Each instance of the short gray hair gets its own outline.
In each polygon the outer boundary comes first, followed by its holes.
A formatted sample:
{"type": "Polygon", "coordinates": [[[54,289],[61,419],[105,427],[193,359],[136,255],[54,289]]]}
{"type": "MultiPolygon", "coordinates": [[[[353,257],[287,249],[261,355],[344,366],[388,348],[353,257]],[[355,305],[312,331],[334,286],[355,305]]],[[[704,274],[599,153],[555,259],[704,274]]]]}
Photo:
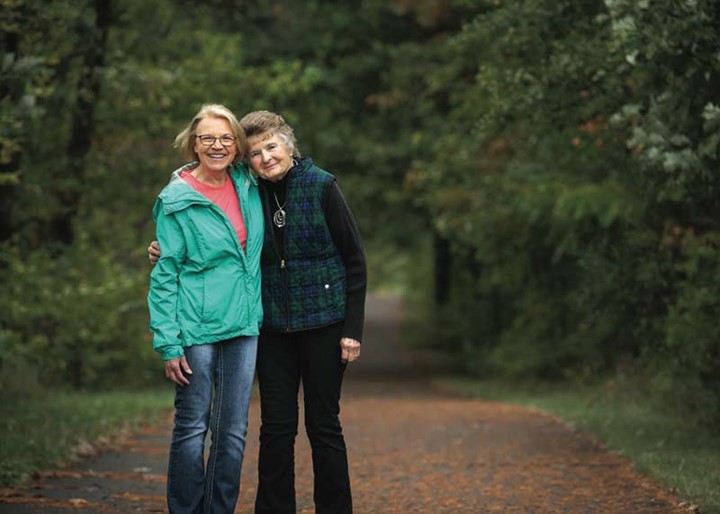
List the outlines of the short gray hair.
{"type": "Polygon", "coordinates": [[[293,157],[300,158],[301,156],[297,142],[295,137],[293,128],[289,125],[281,115],[265,110],[250,112],[242,118],[239,123],[248,138],[266,133],[276,134],[288,147],[293,157]]]}

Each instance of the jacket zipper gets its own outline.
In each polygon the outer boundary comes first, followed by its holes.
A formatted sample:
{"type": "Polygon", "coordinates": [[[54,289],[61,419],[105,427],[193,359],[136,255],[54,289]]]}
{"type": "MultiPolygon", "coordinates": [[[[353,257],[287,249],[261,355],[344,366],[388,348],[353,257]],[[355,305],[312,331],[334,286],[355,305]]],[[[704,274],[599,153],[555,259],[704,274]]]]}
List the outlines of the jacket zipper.
{"type": "MultiPolygon", "coordinates": [[[[241,274],[245,278],[245,282],[247,282],[248,271],[247,266],[247,256],[238,237],[232,224],[226,214],[217,205],[210,201],[209,202],[210,206],[217,214],[231,233],[231,237],[234,241],[240,257],[240,266],[244,266],[245,272],[241,274]]],[[[247,232],[246,245],[249,245],[250,232],[247,228],[251,226],[251,222],[246,215],[249,211],[247,209],[243,212],[243,206],[248,202],[243,202],[243,198],[238,193],[238,202],[247,232]]],[[[246,301],[248,320],[252,318],[251,305],[252,302],[246,301]]],[[[233,186],[237,192],[235,184],[233,181],[233,186]]],[[[233,180],[230,176],[228,180],[233,180]]],[[[247,285],[246,283],[242,285],[247,285]]]]}
{"type": "MultiPolygon", "coordinates": [[[[288,281],[286,267],[286,263],[284,256],[285,238],[283,238],[283,248],[281,249],[273,226],[271,223],[270,229],[273,239],[273,245],[280,263],[280,268],[282,276],[284,294],[283,299],[285,314],[285,332],[290,332],[289,322],[288,281]]],[[[266,213],[265,220],[272,222],[271,209],[268,189],[263,187],[265,200],[264,205],[266,213]]],[[[290,182],[286,186],[286,200],[287,198],[290,182]]],[[[291,179],[288,176],[288,181],[291,179]]]]}
{"type": "MultiPolygon", "coordinates": [[[[247,250],[250,246],[251,231],[250,228],[252,226],[251,211],[249,208],[249,180],[246,176],[242,191],[243,198],[239,194],[238,197],[239,205],[246,231],[246,246],[244,250],[240,241],[238,240],[239,251],[241,252],[241,258],[245,266],[245,272],[244,276],[249,276],[249,270],[247,250]]],[[[253,302],[247,301],[247,312],[248,320],[252,319],[252,310],[251,303],[253,302]]]]}
{"type": "Polygon", "coordinates": [[[290,332],[289,321],[289,309],[288,294],[289,296],[288,287],[288,280],[287,273],[285,267],[285,260],[281,258],[281,269],[283,277],[284,289],[285,318],[286,320],[286,332],[290,332]]]}
{"type": "MultiPolygon", "coordinates": [[[[282,256],[280,258],[280,267],[283,278],[284,294],[285,318],[286,324],[285,331],[288,332],[290,331],[289,323],[290,319],[289,318],[290,314],[289,309],[289,296],[288,277],[286,267],[286,262],[284,257],[285,251],[285,240],[288,233],[284,233],[283,242],[282,256]]],[[[286,199],[287,197],[287,189],[286,191],[286,199]]],[[[286,185],[289,186],[289,183],[286,185]]]]}

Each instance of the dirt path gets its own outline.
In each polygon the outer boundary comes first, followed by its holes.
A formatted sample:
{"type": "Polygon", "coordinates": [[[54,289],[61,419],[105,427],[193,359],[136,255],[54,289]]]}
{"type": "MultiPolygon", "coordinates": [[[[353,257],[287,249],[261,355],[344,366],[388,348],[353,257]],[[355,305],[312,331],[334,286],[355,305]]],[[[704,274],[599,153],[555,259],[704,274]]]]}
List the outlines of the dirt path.
{"type": "MultiPolygon", "coordinates": [[[[550,415],[517,406],[458,398],[434,390],[420,380],[406,377],[411,361],[398,345],[400,305],[395,299],[374,296],[369,304],[367,338],[362,359],[366,363],[349,371],[343,393],[342,416],[349,452],[356,514],[469,513],[578,514],[657,514],[684,513],[675,497],[633,471],[625,460],[607,451],[587,437],[574,432],[550,415]]],[[[1,492],[0,513],[33,514],[164,512],[164,487],[170,419],[162,426],[145,429],[71,469],[40,475],[28,489],[1,492]]],[[[238,513],[251,513],[256,481],[259,406],[254,398],[238,513]]],[[[308,443],[302,431],[297,446],[297,480],[298,512],[312,513],[312,476],[308,443]]]]}

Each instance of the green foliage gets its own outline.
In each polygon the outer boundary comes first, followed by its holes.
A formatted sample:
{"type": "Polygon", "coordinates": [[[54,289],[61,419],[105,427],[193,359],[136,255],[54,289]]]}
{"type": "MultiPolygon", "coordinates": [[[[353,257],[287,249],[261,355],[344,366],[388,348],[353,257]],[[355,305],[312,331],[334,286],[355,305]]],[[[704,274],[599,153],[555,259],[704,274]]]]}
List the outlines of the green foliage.
{"type": "MultiPolygon", "coordinates": [[[[15,253],[5,253],[2,265],[2,281],[7,287],[0,303],[4,330],[3,366],[10,369],[28,364],[38,370],[37,381],[45,385],[70,384],[77,388],[107,386],[130,379],[135,383],[141,383],[148,361],[154,358],[151,351],[142,351],[151,345],[146,332],[146,310],[143,294],[145,288],[136,275],[130,275],[108,256],[92,251],[87,244],[80,243],[53,257],[43,252],[34,252],[24,260],[15,253]]],[[[3,390],[16,388],[12,383],[3,383],[3,390]]]]}
{"type": "Polygon", "coordinates": [[[41,380],[100,386],[131,375],[141,383],[158,374],[159,361],[149,350],[143,305],[148,271],[144,251],[154,232],[149,213],[154,197],[181,161],[169,144],[202,102],[222,102],[240,114],[256,109],[280,110],[296,128],[302,152],[336,175],[358,219],[371,258],[371,286],[427,295],[422,334],[457,360],[461,368],[476,375],[583,379],[630,370],[643,376],[668,402],[707,420],[719,411],[717,332],[713,322],[720,279],[717,272],[720,125],[718,39],[718,6],[710,0],[638,2],[631,0],[467,0],[408,2],[403,0],[276,2],[215,0],[204,3],[127,0],[113,1],[99,95],[84,120],[78,120],[76,106],[88,91],[82,81],[89,71],[85,60],[98,25],[94,2],[5,0],[0,23],[10,36],[0,72],[0,195],[3,287],[0,350],[3,377],[16,366],[51,366],[41,380]],[[449,241],[451,262],[442,264],[449,278],[448,302],[436,306],[428,295],[435,275],[428,267],[442,253],[429,242],[449,241]],[[78,121],[91,121],[91,147],[78,159],[72,151],[73,129],[78,121]]]}
{"type": "Polygon", "coordinates": [[[26,391],[9,393],[4,387],[0,400],[0,487],[17,486],[28,474],[67,464],[73,457],[74,450],[80,446],[87,447],[98,442],[106,444],[125,429],[137,427],[141,423],[156,422],[162,413],[172,408],[172,388],[162,390],[138,392],[91,393],[52,391],[32,392],[26,391]]]}
{"type": "Polygon", "coordinates": [[[720,329],[716,323],[720,302],[720,255],[718,251],[720,234],[713,232],[700,237],[690,232],[676,234],[674,242],[682,248],[683,258],[678,264],[685,279],[680,283],[677,299],[670,308],[666,321],[666,344],[660,353],[654,352],[647,356],[657,377],[656,386],[668,400],[672,401],[679,410],[704,417],[712,422],[720,396],[720,329]]]}
{"type": "Polygon", "coordinates": [[[667,400],[672,390],[676,406],[701,417],[719,412],[720,395],[713,377],[718,374],[717,334],[710,318],[717,315],[714,260],[718,209],[718,116],[717,5],[711,2],[602,2],[528,0],[509,2],[457,2],[468,16],[460,29],[438,33],[428,42],[408,42],[394,52],[388,88],[398,100],[388,108],[402,117],[405,107],[416,110],[412,143],[417,152],[405,179],[417,206],[429,214],[434,229],[451,241],[453,252],[451,301],[431,318],[445,338],[466,370],[484,376],[589,377],[628,367],[651,378],[667,400]]]}

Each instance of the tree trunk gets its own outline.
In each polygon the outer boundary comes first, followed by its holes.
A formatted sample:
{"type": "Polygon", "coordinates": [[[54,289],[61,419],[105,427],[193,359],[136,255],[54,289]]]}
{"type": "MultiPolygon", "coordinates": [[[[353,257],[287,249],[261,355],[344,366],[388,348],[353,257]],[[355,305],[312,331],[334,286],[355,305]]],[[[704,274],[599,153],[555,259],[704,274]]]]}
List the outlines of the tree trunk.
{"type": "Polygon", "coordinates": [[[450,294],[450,289],[451,267],[452,263],[449,240],[434,232],[433,237],[434,265],[434,295],[436,305],[441,306],[447,304],[450,294]]]}
{"type": "Polygon", "coordinates": [[[63,244],[71,244],[74,238],[73,221],[77,215],[85,182],[87,167],[87,157],[90,151],[94,134],[95,110],[100,94],[108,33],[113,21],[112,12],[112,0],[94,0],[95,24],[90,29],[83,52],[83,63],[77,86],[77,93],[71,121],[71,132],[66,151],[68,159],[68,172],[72,178],[58,192],[61,208],[60,212],[53,222],[52,237],[63,244]]]}
{"type": "MultiPolygon", "coordinates": [[[[14,182],[14,177],[19,171],[22,154],[20,150],[14,149],[10,154],[7,160],[0,160],[0,242],[8,240],[13,233],[12,211],[16,189],[14,182]]],[[[10,98],[9,105],[17,105],[23,94],[22,84],[9,82],[0,85],[0,99],[10,98]]],[[[14,32],[4,33],[4,54],[13,56],[16,61],[19,56],[19,34],[14,32]]]]}

